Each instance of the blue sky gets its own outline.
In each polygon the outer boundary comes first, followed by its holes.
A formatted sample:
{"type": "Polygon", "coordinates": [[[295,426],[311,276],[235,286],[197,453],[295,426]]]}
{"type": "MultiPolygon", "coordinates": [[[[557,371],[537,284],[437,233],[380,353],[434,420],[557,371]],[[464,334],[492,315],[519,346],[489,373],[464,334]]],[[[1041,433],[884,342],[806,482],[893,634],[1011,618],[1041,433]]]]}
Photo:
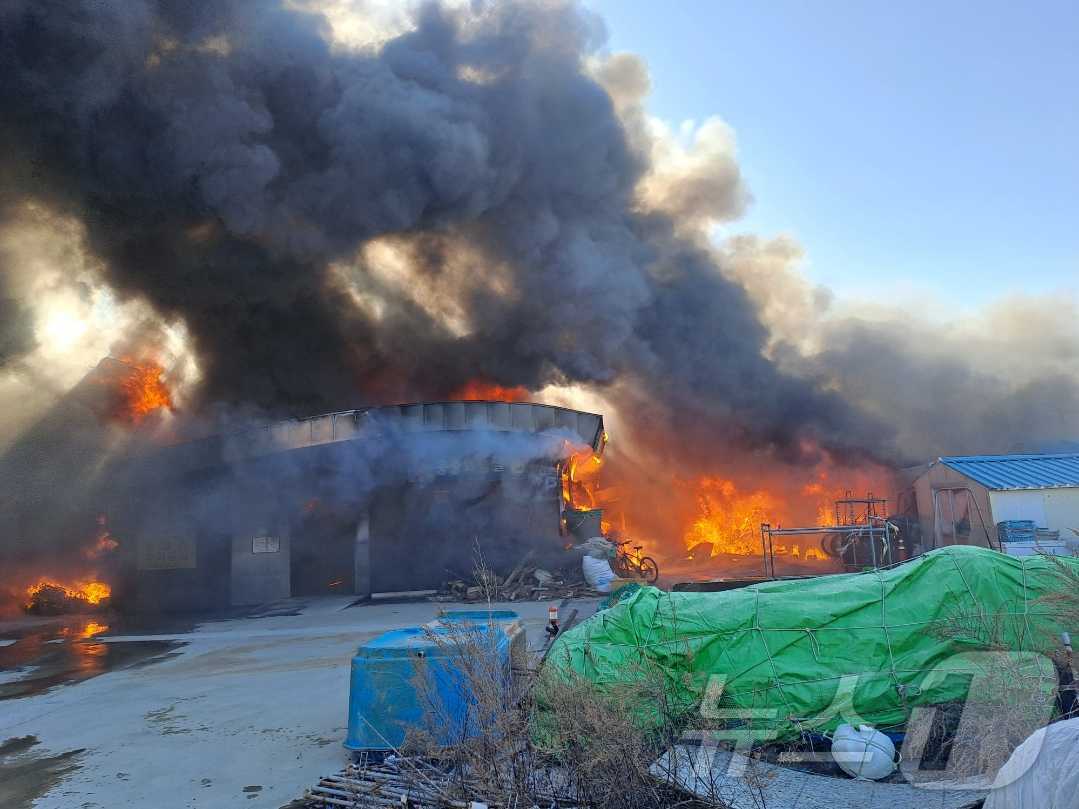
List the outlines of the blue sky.
{"type": "Polygon", "coordinates": [[[650,112],[673,123],[719,114],[737,133],[741,165],[757,201],[734,230],[792,234],[806,250],[809,277],[849,296],[929,288],[945,305],[976,306],[1010,292],[1046,293],[1079,286],[1079,4],[996,2],[741,2],[589,0],[607,23],[610,49],[636,52],[649,64],[653,85],[650,112]]]}

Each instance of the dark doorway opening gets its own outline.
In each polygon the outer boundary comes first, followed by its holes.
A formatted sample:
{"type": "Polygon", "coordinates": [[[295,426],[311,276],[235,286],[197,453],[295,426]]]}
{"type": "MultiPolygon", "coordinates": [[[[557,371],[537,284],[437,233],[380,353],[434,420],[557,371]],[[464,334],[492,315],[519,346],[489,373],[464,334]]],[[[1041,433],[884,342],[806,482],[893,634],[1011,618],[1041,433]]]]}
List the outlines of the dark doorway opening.
{"type": "Polygon", "coordinates": [[[292,595],[298,596],[355,592],[354,554],[356,530],[358,518],[356,514],[339,511],[325,505],[320,501],[314,500],[305,505],[302,516],[294,522],[291,532],[290,586],[292,595]]]}

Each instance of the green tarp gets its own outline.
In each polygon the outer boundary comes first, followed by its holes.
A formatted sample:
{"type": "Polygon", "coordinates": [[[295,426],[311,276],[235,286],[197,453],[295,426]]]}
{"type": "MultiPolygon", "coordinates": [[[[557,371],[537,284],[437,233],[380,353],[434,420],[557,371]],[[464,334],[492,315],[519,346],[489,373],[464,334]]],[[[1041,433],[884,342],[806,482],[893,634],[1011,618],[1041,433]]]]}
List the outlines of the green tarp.
{"type": "MultiPolygon", "coordinates": [[[[609,690],[658,673],[679,707],[721,717],[772,718],[780,739],[810,728],[831,730],[841,721],[859,720],[883,728],[902,726],[913,707],[963,699],[972,682],[961,674],[969,653],[994,648],[1033,652],[1057,650],[1062,629],[1059,607],[1043,600],[1046,595],[1071,586],[1060,565],[1079,575],[1079,559],[1015,558],[982,548],[955,546],[934,551],[889,569],[800,580],[775,581],[720,593],[667,593],[648,586],[557,638],[547,662],[552,671],[570,670],[609,690]]],[[[1045,657],[1032,655],[1040,672],[1053,671],[1045,657]]]]}

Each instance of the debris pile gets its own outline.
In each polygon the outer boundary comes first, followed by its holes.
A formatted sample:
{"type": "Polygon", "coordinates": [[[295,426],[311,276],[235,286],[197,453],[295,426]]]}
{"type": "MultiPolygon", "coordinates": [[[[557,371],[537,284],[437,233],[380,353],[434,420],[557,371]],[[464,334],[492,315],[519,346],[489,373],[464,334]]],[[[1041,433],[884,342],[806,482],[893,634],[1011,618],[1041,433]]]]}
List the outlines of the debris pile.
{"type": "MultiPolygon", "coordinates": [[[[770,763],[755,756],[746,756],[736,751],[720,749],[702,757],[700,747],[677,744],[657,760],[650,770],[655,777],[672,783],[711,806],[723,806],[729,809],[758,809],[762,807],[850,807],[887,806],[891,809],[924,809],[928,802],[926,789],[910,783],[837,778],[770,763]]],[[[987,794],[987,789],[938,788],[932,794],[932,806],[942,809],[971,809],[987,794]]]]}
{"type": "MultiPolygon", "coordinates": [[[[379,762],[359,761],[334,775],[323,777],[305,796],[305,807],[317,808],[344,807],[348,809],[365,809],[369,807],[406,806],[424,809],[431,807],[462,809],[492,805],[482,798],[482,785],[452,767],[440,766],[422,757],[392,755],[379,762]]],[[[534,795],[546,807],[567,807],[575,804],[570,797],[547,792],[534,795]]]]}
{"type": "Polygon", "coordinates": [[[598,592],[583,580],[579,567],[573,566],[564,570],[552,571],[529,564],[532,554],[527,554],[505,578],[483,568],[476,571],[470,579],[455,579],[447,581],[442,588],[431,600],[438,602],[478,602],[485,601],[496,602],[531,601],[596,596],[598,592]]]}

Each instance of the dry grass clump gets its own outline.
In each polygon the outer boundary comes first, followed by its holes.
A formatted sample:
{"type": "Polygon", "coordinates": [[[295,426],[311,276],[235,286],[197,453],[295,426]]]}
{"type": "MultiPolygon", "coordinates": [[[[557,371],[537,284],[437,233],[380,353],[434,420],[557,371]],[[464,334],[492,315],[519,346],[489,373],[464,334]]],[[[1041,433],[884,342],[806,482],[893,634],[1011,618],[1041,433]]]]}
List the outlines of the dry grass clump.
{"type": "MultiPolygon", "coordinates": [[[[970,609],[951,613],[933,627],[934,634],[970,651],[957,654],[929,674],[922,688],[927,690],[950,676],[967,680],[966,698],[958,703],[915,709],[907,728],[908,737],[904,747],[904,757],[922,764],[920,771],[911,763],[903,769],[909,779],[919,781],[949,779],[991,779],[1021,742],[1053,719],[1058,693],[1058,667],[1065,663],[1059,637],[1041,637],[1032,631],[1022,611],[1004,609],[995,613],[970,609]]],[[[1049,610],[1059,626],[1076,626],[1079,619],[1079,576],[1073,568],[1052,557],[1062,585],[1030,606],[1049,610]]]]}
{"type": "Polygon", "coordinates": [[[451,675],[433,658],[418,660],[414,682],[424,707],[424,729],[409,734],[404,752],[440,761],[455,782],[455,797],[505,806],[565,806],[619,809],[702,805],[648,772],[652,764],[677,738],[678,708],[668,700],[668,688],[658,670],[640,669],[633,685],[606,692],[578,674],[546,668],[540,676],[531,671],[508,671],[498,647],[499,626],[478,627],[463,625],[429,633],[441,657],[455,660],[451,675]]]}
{"type": "Polygon", "coordinates": [[[1047,556],[1053,565],[1055,574],[1059,580],[1059,586],[1041,598],[1037,603],[1048,607],[1058,617],[1061,624],[1068,627],[1079,627],[1079,570],[1055,556],[1047,556]]]}
{"type": "Polygon", "coordinates": [[[533,748],[539,759],[567,777],[573,802],[583,806],[622,807],[666,806],[671,798],[671,789],[651,774],[649,769],[658,756],[677,739],[679,720],[678,707],[672,704],[661,672],[642,665],[629,686],[622,686],[616,691],[604,691],[577,673],[549,669],[538,679],[531,708],[533,748]]]}

